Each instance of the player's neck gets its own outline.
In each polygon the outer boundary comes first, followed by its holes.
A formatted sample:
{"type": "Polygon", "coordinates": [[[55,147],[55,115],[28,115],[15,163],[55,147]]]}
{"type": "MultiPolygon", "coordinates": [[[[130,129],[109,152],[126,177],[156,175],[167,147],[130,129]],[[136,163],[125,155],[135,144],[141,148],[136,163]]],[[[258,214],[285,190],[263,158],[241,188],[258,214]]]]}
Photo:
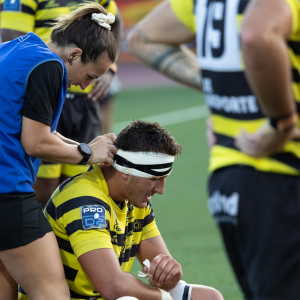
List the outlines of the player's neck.
{"type": "Polygon", "coordinates": [[[113,169],[110,167],[102,166],[101,168],[102,172],[107,184],[109,192],[109,196],[115,201],[123,201],[127,199],[122,191],[123,183],[121,179],[121,177],[118,171],[113,169]]]}

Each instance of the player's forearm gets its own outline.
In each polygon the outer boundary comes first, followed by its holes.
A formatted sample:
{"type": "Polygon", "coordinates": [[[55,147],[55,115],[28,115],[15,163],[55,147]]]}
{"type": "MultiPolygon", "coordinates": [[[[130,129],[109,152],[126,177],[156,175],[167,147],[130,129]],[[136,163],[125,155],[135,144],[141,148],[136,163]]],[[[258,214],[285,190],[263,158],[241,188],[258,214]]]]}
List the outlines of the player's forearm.
{"type": "Polygon", "coordinates": [[[35,139],[30,142],[27,140],[31,137],[27,137],[22,133],[22,145],[28,155],[39,158],[45,160],[59,163],[76,164],[82,160],[82,156],[79,152],[76,144],[68,144],[63,141],[58,137],[53,134],[46,135],[41,139],[35,139]]]}
{"type": "Polygon", "coordinates": [[[168,45],[161,43],[154,43],[148,40],[141,30],[136,30],[130,37],[128,48],[129,52],[150,67],[180,83],[201,91],[201,77],[199,68],[198,68],[196,55],[193,56],[177,46],[168,45]]]}
{"type": "Polygon", "coordinates": [[[135,297],[138,299],[149,300],[161,300],[162,298],[161,293],[159,289],[146,284],[128,273],[122,272],[122,274],[118,275],[117,278],[115,276],[112,283],[106,287],[102,287],[98,290],[102,296],[108,299],[116,299],[120,297],[126,296],[130,296],[135,297]]]}
{"type": "Polygon", "coordinates": [[[67,138],[62,135],[56,131],[52,133],[54,134],[58,137],[64,142],[71,145],[78,145],[79,143],[73,140],[67,138]]]}

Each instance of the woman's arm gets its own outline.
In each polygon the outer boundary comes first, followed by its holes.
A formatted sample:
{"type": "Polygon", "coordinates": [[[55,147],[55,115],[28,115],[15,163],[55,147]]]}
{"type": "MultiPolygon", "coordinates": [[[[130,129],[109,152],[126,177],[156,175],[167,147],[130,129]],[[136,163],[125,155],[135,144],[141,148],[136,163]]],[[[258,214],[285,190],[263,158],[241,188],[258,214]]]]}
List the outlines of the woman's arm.
{"type": "MultiPolygon", "coordinates": [[[[67,143],[60,139],[60,137],[55,135],[50,132],[50,126],[23,116],[22,123],[21,143],[26,153],[31,156],[54,162],[70,164],[78,164],[83,158],[78,150],[76,141],[67,140],[72,143],[74,144],[67,143]]],[[[88,162],[89,164],[98,163],[104,163],[110,166],[113,162],[113,157],[117,150],[117,149],[113,144],[113,140],[108,136],[99,137],[98,141],[90,145],[93,152],[88,162]]]]}

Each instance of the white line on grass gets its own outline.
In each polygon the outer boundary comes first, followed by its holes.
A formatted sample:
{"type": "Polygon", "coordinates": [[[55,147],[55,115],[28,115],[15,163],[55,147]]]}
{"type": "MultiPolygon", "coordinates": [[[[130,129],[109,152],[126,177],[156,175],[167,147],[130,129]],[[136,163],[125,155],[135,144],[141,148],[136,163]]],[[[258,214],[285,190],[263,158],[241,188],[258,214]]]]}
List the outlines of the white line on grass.
{"type": "MultiPolygon", "coordinates": [[[[190,121],[208,116],[209,112],[209,111],[206,105],[204,104],[205,105],[201,105],[192,107],[171,112],[162,114],[159,114],[143,118],[137,118],[146,121],[157,122],[162,126],[164,126],[176,124],[185,122],[190,121]]],[[[118,133],[129,124],[132,120],[121,122],[120,122],[113,124],[113,132],[118,133]]]]}

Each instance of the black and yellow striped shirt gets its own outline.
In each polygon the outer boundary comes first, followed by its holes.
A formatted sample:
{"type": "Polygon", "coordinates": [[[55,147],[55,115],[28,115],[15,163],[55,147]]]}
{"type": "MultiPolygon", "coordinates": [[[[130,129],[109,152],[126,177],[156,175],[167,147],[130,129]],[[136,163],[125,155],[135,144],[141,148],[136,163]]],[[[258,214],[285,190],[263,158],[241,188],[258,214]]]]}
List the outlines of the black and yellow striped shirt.
{"type": "MultiPolygon", "coordinates": [[[[48,42],[50,40],[51,28],[51,22],[61,14],[68,14],[75,9],[77,5],[83,2],[79,0],[65,1],[67,0],[13,0],[15,1],[7,0],[0,0],[1,5],[0,28],[18,31],[27,33],[32,32],[36,33],[44,42],[48,42]]],[[[112,0],[94,0],[104,7],[109,12],[115,15],[117,11],[116,3],[112,0]]],[[[88,93],[92,90],[92,86],[87,87],[87,89],[83,91],[78,87],[73,86],[68,90],[72,92],[88,93]]]]}
{"type": "MultiPolygon", "coordinates": [[[[217,138],[217,144],[212,148],[209,168],[210,172],[220,168],[232,165],[246,165],[251,166],[261,171],[280,173],[299,176],[300,168],[300,143],[296,141],[289,141],[284,147],[282,152],[268,157],[257,159],[240,152],[234,145],[234,138],[240,134],[240,128],[250,133],[254,133],[266,120],[257,103],[256,99],[247,83],[244,74],[244,65],[242,57],[239,34],[244,11],[250,0],[213,1],[209,0],[171,0],[172,9],[180,21],[196,34],[197,48],[197,55],[203,78],[203,90],[206,101],[211,110],[214,132],[217,138]]],[[[299,0],[285,0],[291,9],[293,17],[292,33],[287,44],[291,63],[291,71],[293,80],[291,84],[295,100],[300,112],[300,4],[299,0]]]]}
{"type": "MultiPolygon", "coordinates": [[[[121,269],[125,272],[129,272],[132,266],[139,245],[141,241],[160,235],[155,222],[155,217],[152,209],[151,204],[142,209],[134,207],[126,201],[121,210],[110,197],[108,187],[104,177],[99,167],[95,165],[89,171],[77,176],[71,178],[59,186],[46,206],[45,213],[56,235],[64,268],[66,279],[69,286],[72,299],[87,299],[90,297],[97,297],[94,299],[103,299],[95,289],[89,278],[78,261],[78,257],[87,252],[97,249],[106,248],[113,249],[119,261],[121,269]]],[[[20,290],[19,299],[23,300],[28,299],[20,290]]]]}

